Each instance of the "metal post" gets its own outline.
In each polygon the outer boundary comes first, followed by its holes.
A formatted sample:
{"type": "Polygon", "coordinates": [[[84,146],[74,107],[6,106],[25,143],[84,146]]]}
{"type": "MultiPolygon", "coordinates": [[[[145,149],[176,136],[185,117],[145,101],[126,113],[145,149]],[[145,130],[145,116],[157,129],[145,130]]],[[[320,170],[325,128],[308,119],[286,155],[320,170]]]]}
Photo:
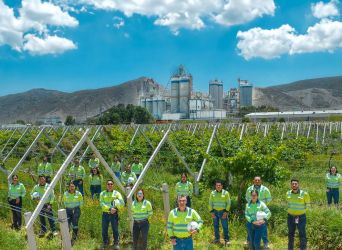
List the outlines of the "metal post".
{"type": "MultiPolygon", "coordinates": [[[[92,142],[96,139],[98,134],[101,129],[101,126],[99,126],[96,131],[91,140],[92,142]]],[[[84,152],[81,157],[79,161],[81,163],[86,155],[89,149],[89,146],[87,146],[86,150],[84,152]]]]}
{"type": "MultiPolygon", "coordinates": [[[[196,180],[196,182],[199,182],[203,173],[204,167],[207,161],[207,158],[204,158],[199,172],[198,176],[196,180]]],[[[214,136],[216,132],[217,127],[217,123],[215,126],[209,142],[206,152],[206,154],[208,154],[210,150],[214,136]]]]}
{"type": "Polygon", "coordinates": [[[316,143],[318,143],[318,139],[319,127],[319,123],[316,123],[317,128],[316,131],[316,143]]]}
{"type": "Polygon", "coordinates": [[[167,142],[170,146],[173,151],[174,151],[177,156],[181,161],[186,168],[189,173],[194,177],[194,173],[192,171],[189,167],[184,158],[177,149],[174,144],[170,139],[171,138],[167,138],[167,142]]]}
{"type": "Polygon", "coordinates": [[[59,180],[69,164],[80,149],[88,137],[88,135],[90,131],[89,127],[85,132],[80,140],[73,149],[55,175],[40,201],[39,202],[29,221],[26,226],[26,229],[32,227],[34,222],[48,198],[51,193],[59,180]]]}
{"type": "Polygon", "coordinates": [[[11,135],[9,139],[8,139],[0,152],[0,154],[1,156],[4,150],[7,146],[7,145],[11,140],[13,136],[17,130],[17,128],[16,128],[11,135]]]}
{"type": "Polygon", "coordinates": [[[285,127],[285,123],[284,123],[282,128],[281,139],[282,141],[284,137],[285,127]]]}
{"type": "Polygon", "coordinates": [[[322,140],[322,144],[324,144],[325,140],[326,129],[326,125],[328,124],[324,123],[323,133],[322,140]]]}
{"type": "Polygon", "coordinates": [[[199,184],[196,180],[198,179],[198,172],[195,172],[194,175],[195,182],[194,183],[194,192],[197,197],[199,194],[199,184]]]}
{"type": "Polygon", "coordinates": [[[45,129],[46,128],[42,128],[39,133],[29,147],[25,153],[19,161],[12,171],[8,176],[8,181],[10,184],[11,179],[14,174],[20,167],[23,163],[33,148],[43,133],[45,129]]]}
{"type": "Polygon", "coordinates": [[[311,121],[308,126],[307,138],[309,138],[310,134],[311,126],[311,121]]]}
{"type": "Polygon", "coordinates": [[[134,135],[133,136],[129,145],[131,146],[133,143],[135,139],[140,128],[140,123],[135,131],[134,135]]]}
{"type": "Polygon", "coordinates": [[[245,124],[243,124],[242,127],[240,134],[239,140],[240,140],[241,142],[242,138],[244,132],[245,124]]]}
{"type": "Polygon", "coordinates": [[[192,135],[194,135],[198,126],[197,122],[192,133],[192,135]]]}
{"type": "Polygon", "coordinates": [[[10,151],[2,161],[4,162],[8,161],[7,160],[14,150],[19,144],[26,134],[28,132],[29,128],[30,127],[27,127],[21,136],[16,143],[12,148],[10,151]]]}
{"type": "Polygon", "coordinates": [[[169,192],[169,188],[167,183],[163,183],[162,186],[163,197],[164,211],[164,216],[167,221],[168,217],[168,216],[170,212],[170,205],[169,192]]]}
{"type": "MultiPolygon", "coordinates": [[[[36,242],[35,237],[34,231],[33,227],[31,227],[26,229],[27,238],[28,242],[28,246],[29,250],[37,250],[36,242]]],[[[26,212],[24,215],[26,225],[27,225],[32,215],[32,212],[26,212]]]]}
{"type": "Polygon", "coordinates": [[[127,207],[128,217],[130,228],[130,232],[133,233],[133,221],[132,208],[131,210],[132,206],[132,197],[128,197],[127,195],[129,195],[131,191],[131,188],[130,187],[126,187],[125,193],[127,197],[127,207]]]}
{"type": "Polygon", "coordinates": [[[71,127],[67,127],[64,131],[59,141],[58,141],[51,154],[51,156],[53,156],[56,150],[57,146],[59,146],[61,143],[66,134],[70,128],[71,127]]]}
{"type": "Polygon", "coordinates": [[[267,128],[268,124],[266,122],[264,129],[264,137],[266,137],[267,133],[267,128]]]}
{"type": "Polygon", "coordinates": [[[133,195],[137,188],[138,188],[139,184],[145,175],[150,166],[153,161],[155,157],[158,153],[160,149],[166,140],[171,129],[171,124],[161,140],[151,156],[148,161],[144,167],[144,168],[135,184],[132,189],[127,198],[127,199],[132,198],[133,195]]]}
{"type": "Polygon", "coordinates": [[[67,155],[57,144],[44,130],[44,134],[53,145],[55,145],[55,149],[56,147],[64,157],[67,157],[67,155]]]}
{"type": "Polygon", "coordinates": [[[60,228],[62,240],[63,249],[66,250],[70,250],[72,249],[68,223],[66,211],[65,209],[59,209],[58,212],[58,219],[60,224],[60,228]]]}
{"type": "Polygon", "coordinates": [[[296,140],[298,138],[299,134],[300,123],[298,123],[296,134],[296,140]]]}

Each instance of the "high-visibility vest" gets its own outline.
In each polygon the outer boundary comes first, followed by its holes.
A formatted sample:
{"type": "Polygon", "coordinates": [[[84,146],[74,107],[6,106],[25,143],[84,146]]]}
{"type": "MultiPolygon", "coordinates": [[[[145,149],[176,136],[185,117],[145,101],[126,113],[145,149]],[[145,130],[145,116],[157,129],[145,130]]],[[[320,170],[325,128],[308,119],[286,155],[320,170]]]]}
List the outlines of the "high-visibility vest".
{"type": "Polygon", "coordinates": [[[53,173],[53,171],[52,164],[48,162],[46,163],[40,163],[38,166],[38,176],[47,176],[52,177],[53,173]]]}
{"type": "Polygon", "coordinates": [[[121,194],[118,191],[114,190],[112,192],[108,192],[107,190],[100,192],[100,205],[102,209],[103,212],[110,212],[110,209],[114,207],[115,207],[119,210],[121,210],[123,209],[125,204],[121,194]],[[115,206],[113,206],[113,201],[115,201],[115,206]]]}
{"type": "Polygon", "coordinates": [[[96,159],[89,159],[89,160],[88,164],[90,168],[94,168],[98,167],[100,162],[98,158],[94,158],[96,159]]]}
{"type": "Polygon", "coordinates": [[[80,165],[78,166],[72,165],[69,171],[69,176],[71,180],[75,180],[84,179],[85,175],[85,171],[84,167],[80,165]]]}
{"type": "Polygon", "coordinates": [[[245,197],[247,202],[250,202],[251,200],[251,193],[253,190],[257,190],[258,192],[258,200],[262,201],[266,204],[268,204],[270,203],[272,199],[271,194],[268,188],[262,185],[258,188],[253,185],[249,187],[246,192],[246,197],[245,197]]]}
{"type": "Polygon", "coordinates": [[[78,191],[76,189],[75,193],[71,193],[68,191],[64,192],[63,199],[64,204],[66,208],[73,208],[78,207],[83,205],[83,198],[82,194],[78,191]]]}
{"type": "MultiPolygon", "coordinates": [[[[40,200],[43,196],[45,192],[49,186],[50,185],[46,183],[44,186],[38,185],[40,184],[35,185],[30,194],[32,199],[35,198],[31,195],[33,195],[33,193],[37,192],[39,195],[40,200]]],[[[47,203],[52,204],[54,201],[54,192],[53,189],[49,196],[46,202],[47,205],[47,203]]]]}
{"type": "Polygon", "coordinates": [[[329,173],[327,173],[326,176],[326,182],[327,188],[339,188],[339,187],[341,183],[341,174],[337,173],[335,174],[337,175],[332,175],[329,173]]]}
{"type": "Polygon", "coordinates": [[[177,196],[183,195],[188,196],[190,196],[191,198],[193,191],[193,186],[191,182],[187,181],[185,183],[181,182],[178,182],[176,185],[176,190],[177,196]]]}
{"type": "Polygon", "coordinates": [[[15,199],[20,197],[24,197],[26,195],[26,191],[25,187],[22,183],[18,183],[15,185],[12,183],[9,188],[8,195],[9,198],[11,199],[15,199]]]}
{"type": "Polygon", "coordinates": [[[153,214],[152,207],[151,203],[147,200],[145,198],[142,202],[134,201],[133,201],[131,209],[132,211],[133,219],[138,221],[148,219],[153,214]]]}
{"type": "Polygon", "coordinates": [[[101,185],[103,180],[103,176],[101,175],[94,175],[90,174],[89,177],[89,181],[90,185],[101,185]]]}
{"type": "Polygon", "coordinates": [[[228,211],[230,210],[231,202],[230,196],[229,192],[223,189],[222,190],[221,192],[218,192],[215,190],[211,192],[209,200],[209,205],[208,207],[210,211],[215,210],[220,211],[224,210],[228,211]]]}
{"type": "Polygon", "coordinates": [[[141,163],[133,163],[131,167],[132,172],[136,174],[141,174],[141,173],[143,169],[143,164],[141,163]]]}
{"type": "Polygon", "coordinates": [[[128,181],[128,180],[131,176],[134,180],[134,183],[131,184],[134,184],[137,180],[137,178],[135,173],[134,172],[128,173],[125,171],[121,174],[121,181],[123,185],[126,185],[128,181]]]}
{"type": "Polygon", "coordinates": [[[287,192],[288,212],[288,214],[296,216],[300,215],[305,214],[310,205],[310,198],[308,193],[300,189],[298,193],[293,193],[292,190],[291,190],[287,192]]]}
{"type": "Polygon", "coordinates": [[[266,218],[264,218],[268,220],[271,216],[271,213],[267,206],[264,202],[258,200],[256,203],[254,203],[250,202],[246,204],[245,215],[246,220],[249,222],[253,222],[257,220],[256,215],[258,211],[261,211],[266,213],[266,218]]]}
{"type": "Polygon", "coordinates": [[[118,160],[117,162],[112,162],[111,164],[111,168],[113,172],[121,172],[121,164],[118,160]]]}
{"type": "Polygon", "coordinates": [[[203,221],[199,215],[194,209],[187,207],[186,206],[186,211],[182,212],[177,208],[173,209],[169,214],[168,218],[167,227],[168,236],[171,237],[185,238],[191,236],[190,232],[188,232],[187,227],[190,222],[194,221],[198,223],[199,225],[199,229],[203,226],[203,221]]]}

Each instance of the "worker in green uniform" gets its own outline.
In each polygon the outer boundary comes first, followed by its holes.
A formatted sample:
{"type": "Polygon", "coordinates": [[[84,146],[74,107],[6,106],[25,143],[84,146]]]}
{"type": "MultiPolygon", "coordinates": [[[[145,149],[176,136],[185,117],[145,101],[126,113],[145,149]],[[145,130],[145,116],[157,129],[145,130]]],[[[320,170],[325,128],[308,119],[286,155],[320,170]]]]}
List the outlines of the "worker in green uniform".
{"type": "Polygon", "coordinates": [[[88,165],[91,169],[94,168],[98,168],[100,163],[99,159],[97,158],[95,153],[93,153],[91,158],[89,160],[88,165]]]}
{"type": "Polygon", "coordinates": [[[53,175],[53,169],[52,165],[49,161],[48,156],[44,156],[43,160],[38,166],[38,170],[37,172],[38,176],[45,176],[46,180],[46,183],[50,183],[53,175]]]}
{"type": "Polygon", "coordinates": [[[16,230],[20,230],[22,223],[22,216],[21,212],[22,208],[22,200],[25,195],[26,195],[26,191],[25,187],[21,182],[20,184],[19,179],[17,175],[13,175],[12,178],[12,182],[9,187],[8,196],[8,202],[10,205],[13,217],[13,222],[11,226],[11,228],[16,230]]]}
{"type": "Polygon", "coordinates": [[[119,249],[119,229],[118,231],[119,212],[123,209],[125,204],[121,194],[118,191],[114,190],[114,184],[112,180],[108,180],[107,183],[106,190],[102,191],[100,195],[100,204],[102,211],[102,233],[103,243],[101,247],[103,249],[108,247],[109,243],[108,228],[110,222],[112,227],[114,242],[114,249],[119,249]]]}
{"type": "Polygon", "coordinates": [[[336,166],[332,166],[329,170],[329,173],[326,174],[326,191],[328,204],[329,206],[332,204],[332,200],[334,200],[334,204],[338,207],[339,199],[339,188],[342,182],[342,179],[341,174],[338,173],[337,168],[336,166]]]}
{"type": "Polygon", "coordinates": [[[287,192],[287,196],[286,196],[288,204],[288,210],[287,208],[288,216],[287,220],[288,228],[288,250],[294,250],[294,239],[296,227],[298,228],[300,241],[300,250],[307,250],[306,223],[306,212],[310,205],[310,199],[309,194],[305,191],[299,188],[299,179],[291,179],[291,190],[287,192]]]}
{"type": "Polygon", "coordinates": [[[74,163],[71,167],[69,171],[69,176],[70,180],[72,180],[76,187],[81,193],[84,196],[83,186],[84,182],[85,175],[86,175],[84,167],[81,165],[80,164],[79,159],[74,159],[74,163]]]}
{"type": "MultiPolygon", "coordinates": [[[[54,194],[53,189],[42,209],[39,215],[41,228],[39,235],[41,237],[43,237],[46,233],[47,232],[45,216],[46,218],[47,216],[50,227],[53,236],[55,236],[59,234],[56,230],[55,222],[53,216],[52,203],[53,205],[54,199],[54,194]]],[[[31,198],[38,203],[39,201],[43,196],[47,189],[49,185],[46,182],[45,176],[39,176],[38,179],[38,184],[34,186],[30,194],[31,194],[31,198]]]]}
{"type": "Polygon", "coordinates": [[[123,185],[123,186],[127,187],[133,185],[134,185],[137,180],[137,178],[134,172],[131,171],[131,166],[132,165],[128,164],[124,172],[122,172],[121,177],[121,181],[123,185]]]}
{"type": "MultiPolygon", "coordinates": [[[[248,204],[251,200],[251,192],[254,190],[258,191],[258,200],[264,202],[267,206],[271,201],[272,199],[270,191],[266,186],[262,185],[262,181],[260,176],[255,176],[253,180],[253,185],[252,185],[247,189],[245,197],[248,204]]],[[[267,225],[266,225],[264,230],[263,231],[262,239],[264,243],[264,249],[269,249],[269,245],[268,234],[267,225]]],[[[247,245],[249,244],[248,239],[246,243],[245,241],[245,245],[247,245]]]]}
{"type": "Polygon", "coordinates": [[[118,156],[115,156],[111,164],[111,168],[114,173],[119,180],[121,177],[121,162],[118,156]]]}
{"type": "Polygon", "coordinates": [[[140,234],[141,234],[141,238],[142,250],[146,250],[147,248],[147,243],[149,228],[149,217],[151,217],[153,213],[151,202],[145,199],[144,190],[140,188],[141,189],[138,189],[136,193],[135,200],[133,201],[131,209],[134,222],[133,225],[133,249],[136,250],[138,249],[138,242],[140,234]]]}
{"type": "Polygon", "coordinates": [[[91,171],[91,175],[90,173],[89,178],[90,190],[92,198],[93,199],[97,197],[99,198],[99,196],[101,192],[101,188],[103,180],[103,177],[100,172],[98,168],[92,168],[91,171]]]}
{"type": "Polygon", "coordinates": [[[203,222],[201,218],[197,212],[193,209],[186,206],[187,201],[186,196],[182,195],[178,197],[178,207],[170,211],[168,218],[167,227],[168,236],[170,237],[171,243],[173,247],[173,250],[190,250],[194,249],[192,236],[198,233],[202,226],[203,222]]]}
{"type": "Polygon", "coordinates": [[[231,201],[229,192],[223,189],[223,184],[221,180],[217,180],[215,183],[215,190],[211,192],[209,199],[209,210],[211,214],[212,219],[213,219],[215,239],[211,243],[220,243],[219,223],[221,220],[222,229],[223,227],[225,245],[230,245],[230,240],[228,224],[228,214],[231,205],[231,201]]]}
{"type": "Polygon", "coordinates": [[[266,204],[262,201],[258,199],[259,195],[257,190],[253,189],[250,193],[250,197],[251,197],[250,201],[246,204],[245,215],[247,222],[248,237],[251,250],[261,250],[261,239],[266,229],[266,221],[271,217],[271,213],[266,204]]]}
{"type": "MultiPolygon", "coordinates": [[[[185,172],[181,174],[181,181],[176,184],[176,191],[177,197],[181,195],[183,195],[187,197],[187,206],[190,207],[191,207],[191,199],[193,192],[193,184],[189,181],[187,179],[187,175],[185,172]]],[[[177,200],[176,201],[177,203],[177,200]]],[[[177,207],[177,204],[176,205],[177,207]]]]}
{"type": "Polygon", "coordinates": [[[69,229],[71,226],[72,230],[72,238],[71,242],[73,246],[77,238],[78,232],[78,224],[81,213],[81,207],[83,204],[83,198],[82,194],[78,191],[77,192],[76,187],[72,181],[71,181],[68,186],[68,190],[64,192],[63,199],[64,204],[66,208],[67,218],[68,216],[68,221],[69,229]]]}
{"type": "Polygon", "coordinates": [[[137,156],[136,158],[135,156],[134,161],[131,167],[132,168],[132,172],[135,174],[137,179],[138,179],[144,167],[142,163],[139,162],[139,158],[137,156]]]}

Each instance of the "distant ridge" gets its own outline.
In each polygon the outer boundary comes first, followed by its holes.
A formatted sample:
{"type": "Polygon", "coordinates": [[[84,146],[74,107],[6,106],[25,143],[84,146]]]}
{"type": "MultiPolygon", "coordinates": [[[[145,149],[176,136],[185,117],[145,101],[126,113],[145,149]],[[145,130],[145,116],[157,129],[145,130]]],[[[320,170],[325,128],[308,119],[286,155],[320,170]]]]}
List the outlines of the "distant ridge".
{"type": "Polygon", "coordinates": [[[86,117],[92,117],[108,109],[113,106],[121,103],[126,105],[131,104],[138,105],[140,95],[152,92],[159,88],[159,84],[152,79],[146,77],[142,77],[135,80],[129,81],[116,86],[91,90],[84,90],[71,93],[67,93],[59,91],[42,89],[34,89],[21,93],[8,95],[0,97],[0,124],[11,123],[19,120],[23,120],[27,122],[36,122],[40,117],[59,116],[64,121],[67,115],[71,115],[75,117],[77,121],[84,121],[86,117]]]}
{"type": "Polygon", "coordinates": [[[281,111],[296,110],[323,109],[342,109],[342,76],[320,78],[297,81],[292,83],[273,86],[265,88],[255,88],[253,95],[253,105],[255,106],[268,105],[279,108],[281,111]]]}

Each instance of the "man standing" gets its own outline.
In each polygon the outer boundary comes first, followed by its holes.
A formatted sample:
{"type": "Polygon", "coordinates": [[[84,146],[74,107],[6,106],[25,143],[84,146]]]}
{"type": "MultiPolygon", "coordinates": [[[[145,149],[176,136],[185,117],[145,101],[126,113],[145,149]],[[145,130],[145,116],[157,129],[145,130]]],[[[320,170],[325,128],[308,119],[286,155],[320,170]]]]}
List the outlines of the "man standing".
{"type": "Polygon", "coordinates": [[[144,167],[142,163],[139,162],[139,158],[137,157],[134,158],[134,163],[132,165],[132,171],[136,176],[136,178],[140,178],[139,177],[144,167]]]}
{"type": "Polygon", "coordinates": [[[53,169],[51,164],[48,160],[48,157],[46,156],[44,156],[42,163],[41,162],[38,166],[38,172],[37,170],[38,176],[45,176],[46,180],[46,183],[50,183],[53,175],[53,169]]]}
{"type": "Polygon", "coordinates": [[[102,191],[100,195],[100,205],[102,209],[102,233],[103,243],[101,247],[103,249],[108,247],[109,243],[108,228],[110,222],[112,227],[114,242],[114,249],[119,249],[119,240],[118,221],[119,219],[118,212],[124,208],[124,201],[121,194],[118,191],[114,190],[113,184],[113,180],[108,180],[106,190],[102,191]]]}
{"type": "Polygon", "coordinates": [[[121,181],[123,185],[123,186],[128,187],[126,186],[134,185],[137,180],[137,178],[134,172],[131,171],[131,165],[127,165],[125,170],[121,175],[121,181]]]}
{"type": "MultiPolygon", "coordinates": [[[[253,185],[248,188],[245,195],[247,203],[249,203],[251,200],[251,193],[254,189],[255,190],[258,192],[258,200],[264,202],[267,206],[271,201],[272,199],[271,194],[268,188],[263,185],[262,186],[262,181],[260,176],[255,176],[253,180],[253,185]]],[[[263,232],[262,239],[264,243],[264,249],[269,249],[269,242],[268,237],[267,226],[266,226],[264,231],[263,232]]],[[[249,243],[247,242],[246,242],[245,245],[249,243]]]]}
{"type": "MultiPolygon", "coordinates": [[[[45,216],[46,218],[47,216],[51,231],[54,237],[55,236],[59,234],[56,230],[55,222],[53,218],[53,213],[52,206],[54,199],[54,195],[53,191],[52,191],[42,209],[39,215],[40,220],[41,230],[39,234],[40,237],[42,237],[46,234],[47,230],[46,225],[46,221],[45,216]]],[[[38,184],[35,186],[31,192],[31,198],[38,203],[39,201],[43,196],[47,189],[49,184],[46,183],[46,181],[45,176],[39,176],[38,180],[38,184]]]]}
{"type": "Polygon", "coordinates": [[[83,166],[81,166],[78,159],[75,159],[74,161],[74,165],[72,165],[69,171],[69,175],[71,182],[72,180],[74,184],[82,195],[83,196],[84,196],[83,185],[83,181],[85,177],[85,170],[83,166]]]}
{"type": "Polygon", "coordinates": [[[98,158],[97,158],[95,153],[93,153],[92,156],[93,157],[89,159],[88,166],[91,168],[89,169],[98,168],[100,163],[100,162],[98,158]]]}
{"type": "Polygon", "coordinates": [[[304,191],[299,189],[299,179],[291,179],[291,190],[287,192],[288,212],[288,217],[287,221],[288,227],[288,250],[294,250],[294,239],[296,227],[298,228],[300,241],[300,250],[306,250],[307,246],[306,229],[306,211],[310,205],[310,198],[308,193],[304,191]]]}
{"type": "Polygon", "coordinates": [[[209,210],[213,219],[214,226],[215,238],[212,242],[213,243],[220,243],[219,224],[220,219],[222,221],[221,222],[224,234],[224,240],[226,245],[230,245],[229,231],[228,226],[228,211],[230,210],[231,202],[230,196],[229,192],[223,189],[223,186],[222,181],[218,180],[215,183],[215,190],[211,192],[209,200],[209,210]]]}
{"type": "MultiPolygon", "coordinates": [[[[176,193],[178,198],[181,195],[183,195],[187,197],[187,206],[190,207],[191,207],[191,199],[193,192],[193,186],[191,182],[187,180],[187,175],[186,173],[182,173],[181,176],[181,181],[176,184],[176,193]]],[[[177,204],[176,205],[177,207],[177,204]]]]}
{"type": "Polygon", "coordinates": [[[173,250],[190,250],[194,249],[193,246],[193,241],[192,236],[197,233],[198,233],[203,224],[202,220],[198,213],[193,209],[186,206],[187,199],[185,195],[178,196],[178,207],[174,209],[170,212],[168,217],[167,228],[168,236],[170,237],[173,248],[173,250]],[[195,222],[199,225],[193,228],[188,224],[194,222],[195,222]]]}

